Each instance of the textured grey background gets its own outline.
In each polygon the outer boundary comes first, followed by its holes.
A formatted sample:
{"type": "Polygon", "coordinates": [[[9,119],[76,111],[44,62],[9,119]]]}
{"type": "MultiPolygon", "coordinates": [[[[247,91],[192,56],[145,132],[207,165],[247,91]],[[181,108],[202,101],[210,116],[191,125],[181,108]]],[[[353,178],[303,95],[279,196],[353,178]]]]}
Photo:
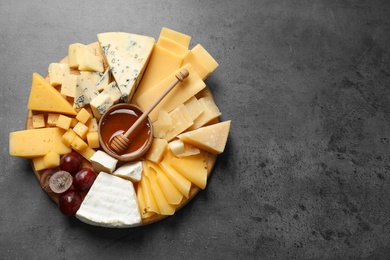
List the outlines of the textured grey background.
{"type": "Polygon", "coordinates": [[[98,1],[94,3],[83,1],[34,1],[0,0],[0,103],[1,107],[0,240],[0,259],[273,259],[388,259],[390,255],[390,47],[390,1],[329,0],[297,1],[284,0],[196,1],[98,1]],[[75,42],[89,43],[96,41],[96,33],[108,31],[124,31],[149,35],[158,38],[162,25],[193,36],[191,47],[200,42],[221,64],[207,81],[222,112],[222,120],[232,119],[232,127],[225,153],[220,156],[206,189],[175,215],[155,224],[139,228],[115,230],[93,227],[63,216],[38,185],[28,161],[8,155],[8,132],[24,128],[32,71],[45,75],[49,64],[66,56],[68,45],[75,42]]]}

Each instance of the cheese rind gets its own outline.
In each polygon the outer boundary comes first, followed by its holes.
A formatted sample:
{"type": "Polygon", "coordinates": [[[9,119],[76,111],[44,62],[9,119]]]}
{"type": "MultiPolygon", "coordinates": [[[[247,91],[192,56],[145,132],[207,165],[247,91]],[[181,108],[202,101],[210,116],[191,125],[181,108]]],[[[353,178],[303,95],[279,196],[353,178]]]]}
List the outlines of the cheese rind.
{"type": "Polygon", "coordinates": [[[141,217],[134,188],[132,182],[104,172],[100,172],[97,177],[91,188],[84,199],[79,209],[76,213],[77,218],[86,223],[93,225],[105,227],[116,227],[120,228],[137,226],[141,224],[141,217]]]}
{"type": "Polygon", "coordinates": [[[62,142],[62,136],[65,131],[56,127],[52,127],[50,128],[46,128],[34,129],[11,132],[9,138],[9,147],[10,155],[25,158],[31,158],[43,156],[51,151],[62,155],[70,152],[72,150],[62,142]]]}
{"type": "Polygon", "coordinates": [[[100,46],[114,78],[117,83],[122,95],[121,99],[126,102],[130,102],[148,63],[151,54],[155,44],[155,41],[152,37],[140,35],[121,32],[108,32],[106,33],[102,33],[97,35],[100,46]]]}
{"type": "Polygon", "coordinates": [[[33,73],[32,78],[32,84],[28,104],[28,109],[33,110],[41,111],[62,113],[63,114],[76,115],[76,112],[67,100],[54,88],[40,75],[37,73],[33,73]]]}
{"type": "Polygon", "coordinates": [[[115,169],[118,162],[118,160],[112,157],[106,153],[100,150],[98,150],[90,159],[92,163],[93,169],[94,167],[95,172],[99,172],[102,171],[112,173],[115,169]]]}

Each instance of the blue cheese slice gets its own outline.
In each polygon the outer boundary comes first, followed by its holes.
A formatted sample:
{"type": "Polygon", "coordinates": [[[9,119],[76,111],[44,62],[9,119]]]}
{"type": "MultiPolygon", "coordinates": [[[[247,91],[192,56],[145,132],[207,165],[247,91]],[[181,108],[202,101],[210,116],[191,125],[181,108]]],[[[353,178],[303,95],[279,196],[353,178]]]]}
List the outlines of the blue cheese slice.
{"type": "Polygon", "coordinates": [[[137,226],[141,224],[141,218],[136,195],[134,187],[132,182],[104,172],[100,172],[91,188],[84,199],[76,215],[78,219],[88,224],[105,227],[121,228],[137,226]]]}
{"type": "Polygon", "coordinates": [[[147,65],[155,44],[154,38],[147,36],[140,35],[121,32],[109,32],[105,33],[97,34],[98,41],[111,72],[121,92],[121,100],[125,102],[130,102],[135,91],[141,79],[147,65]]]}
{"type": "Polygon", "coordinates": [[[96,87],[96,83],[92,80],[91,75],[92,74],[86,73],[82,73],[84,74],[80,74],[77,78],[77,81],[75,89],[74,108],[78,109],[84,107],[84,106],[89,104],[95,97],[99,95],[99,93],[96,87]]]}

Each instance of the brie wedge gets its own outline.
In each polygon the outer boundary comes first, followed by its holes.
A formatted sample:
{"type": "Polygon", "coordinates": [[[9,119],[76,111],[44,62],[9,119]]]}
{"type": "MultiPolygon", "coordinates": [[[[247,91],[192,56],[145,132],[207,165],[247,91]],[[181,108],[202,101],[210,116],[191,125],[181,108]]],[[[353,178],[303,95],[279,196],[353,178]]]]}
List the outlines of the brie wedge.
{"type": "Polygon", "coordinates": [[[141,224],[141,218],[136,195],[134,187],[132,182],[104,172],[100,172],[91,188],[85,198],[76,214],[77,218],[86,223],[92,225],[105,227],[120,228],[137,226],[141,224]]]}

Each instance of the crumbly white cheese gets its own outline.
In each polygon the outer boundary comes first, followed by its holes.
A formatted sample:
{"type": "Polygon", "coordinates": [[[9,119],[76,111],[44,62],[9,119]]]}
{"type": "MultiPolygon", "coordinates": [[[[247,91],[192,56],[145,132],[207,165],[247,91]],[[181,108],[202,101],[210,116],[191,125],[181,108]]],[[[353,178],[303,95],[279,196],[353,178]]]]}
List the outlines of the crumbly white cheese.
{"type": "Polygon", "coordinates": [[[84,199],[79,209],[76,214],[76,217],[82,221],[88,224],[105,227],[121,228],[137,226],[142,223],[136,195],[133,184],[132,182],[104,172],[100,172],[91,188],[84,199]]]}

